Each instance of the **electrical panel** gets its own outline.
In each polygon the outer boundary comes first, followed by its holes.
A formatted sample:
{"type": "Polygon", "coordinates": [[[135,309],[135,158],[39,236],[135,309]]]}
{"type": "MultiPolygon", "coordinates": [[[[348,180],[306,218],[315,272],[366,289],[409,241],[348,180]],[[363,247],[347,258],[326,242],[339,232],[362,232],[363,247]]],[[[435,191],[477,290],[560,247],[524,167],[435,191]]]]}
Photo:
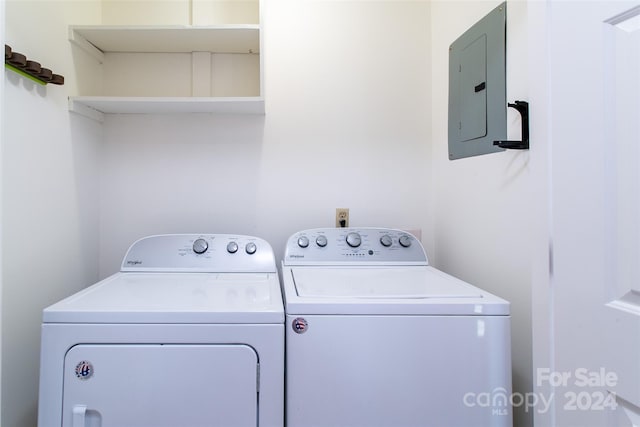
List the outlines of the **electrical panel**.
{"type": "Polygon", "coordinates": [[[449,49],[449,116],[448,134],[449,156],[451,160],[501,151],[504,149],[494,145],[494,141],[505,140],[507,135],[506,106],[506,2],[500,5],[479,21],[452,43],[449,49]]]}

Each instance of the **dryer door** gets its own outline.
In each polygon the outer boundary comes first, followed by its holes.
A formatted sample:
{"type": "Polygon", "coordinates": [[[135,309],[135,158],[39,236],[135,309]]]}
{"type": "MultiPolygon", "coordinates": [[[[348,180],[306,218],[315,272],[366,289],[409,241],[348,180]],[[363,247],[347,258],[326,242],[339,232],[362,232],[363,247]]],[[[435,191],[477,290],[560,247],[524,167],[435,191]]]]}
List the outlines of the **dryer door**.
{"type": "Polygon", "coordinates": [[[63,427],[87,427],[91,426],[110,427],[134,426],[138,427],[201,426],[244,426],[257,425],[258,361],[256,352],[248,345],[176,345],[93,344],[75,346],[66,353],[64,367],[63,427]]]}

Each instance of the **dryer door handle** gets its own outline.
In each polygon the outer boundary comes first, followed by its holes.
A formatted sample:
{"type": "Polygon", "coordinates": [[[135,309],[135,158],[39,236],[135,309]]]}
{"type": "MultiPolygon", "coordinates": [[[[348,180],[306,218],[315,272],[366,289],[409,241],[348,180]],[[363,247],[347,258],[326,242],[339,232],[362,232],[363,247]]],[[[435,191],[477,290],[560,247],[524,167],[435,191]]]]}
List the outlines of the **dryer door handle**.
{"type": "Polygon", "coordinates": [[[72,427],[85,427],[85,422],[87,407],[86,405],[74,405],[72,412],[72,427]]]}

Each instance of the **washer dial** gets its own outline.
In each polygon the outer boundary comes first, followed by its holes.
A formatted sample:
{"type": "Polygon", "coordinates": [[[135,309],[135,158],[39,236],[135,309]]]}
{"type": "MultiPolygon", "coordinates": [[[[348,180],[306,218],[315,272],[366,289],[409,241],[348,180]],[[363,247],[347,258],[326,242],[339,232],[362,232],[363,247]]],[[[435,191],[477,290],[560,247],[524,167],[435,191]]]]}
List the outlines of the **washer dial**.
{"type": "Polygon", "coordinates": [[[400,245],[406,248],[410,247],[412,243],[411,240],[411,239],[408,235],[404,235],[400,237],[399,240],[400,245]]]}
{"type": "Polygon", "coordinates": [[[387,233],[380,238],[380,243],[385,247],[390,247],[392,244],[392,239],[387,233]]]}
{"type": "Polygon", "coordinates": [[[361,235],[356,232],[351,232],[347,234],[346,239],[347,244],[351,247],[355,248],[360,246],[361,242],[361,235]]]}
{"type": "Polygon", "coordinates": [[[236,253],[238,249],[238,244],[234,241],[230,242],[229,242],[226,248],[229,253],[236,253]]]}

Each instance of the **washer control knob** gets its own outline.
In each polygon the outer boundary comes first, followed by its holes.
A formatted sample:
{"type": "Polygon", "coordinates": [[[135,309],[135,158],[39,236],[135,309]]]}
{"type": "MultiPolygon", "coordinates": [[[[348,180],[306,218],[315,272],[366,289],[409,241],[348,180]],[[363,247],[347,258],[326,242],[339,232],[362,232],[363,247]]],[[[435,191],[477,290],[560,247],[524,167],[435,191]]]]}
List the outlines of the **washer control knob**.
{"type": "Polygon", "coordinates": [[[380,238],[380,243],[385,247],[390,247],[392,244],[392,239],[387,233],[380,238]]]}
{"type": "Polygon", "coordinates": [[[404,235],[400,237],[399,240],[400,245],[406,248],[410,247],[412,243],[411,240],[411,239],[408,235],[404,235]]]}
{"type": "Polygon", "coordinates": [[[328,242],[326,236],[322,235],[321,235],[316,238],[316,244],[320,247],[326,247],[328,242]]]}
{"type": "Polygon", "coordinates": [[[255,243],[251,242],[245,246],[245,250],[247,254],[251,255],[255,253],[257,249],[257,247],[255,243]]]}
{"type": "Polygon", "coordinates": [[[202,238],[199,238],[194,241],[193,246],[193,251],[197,254],[202,254],[207,251],[208,247],[208,244],[206,240],[202,238]]]}
{"type": "Polygon", "coordinates": [[[230,242],[229,242],[226,248],[228,252],[232,254],[237,252],[238,250],[238,244],[234,241],[230,242]]]}
{"type": "Polygon", "coordinates": [[[309,243],[309,241],[307,237],[306,236],[302,236],[298,238],[298,246],[302,248],[304,248],[308,247],[309,243]]]}
{"type": "Polygon", "coordinates": [[[347,244],[351,247],[355,248],[360,246],[361,242],[361,235],[355,232],[351,232],[347,234],[346,239],[347,244]]]}

